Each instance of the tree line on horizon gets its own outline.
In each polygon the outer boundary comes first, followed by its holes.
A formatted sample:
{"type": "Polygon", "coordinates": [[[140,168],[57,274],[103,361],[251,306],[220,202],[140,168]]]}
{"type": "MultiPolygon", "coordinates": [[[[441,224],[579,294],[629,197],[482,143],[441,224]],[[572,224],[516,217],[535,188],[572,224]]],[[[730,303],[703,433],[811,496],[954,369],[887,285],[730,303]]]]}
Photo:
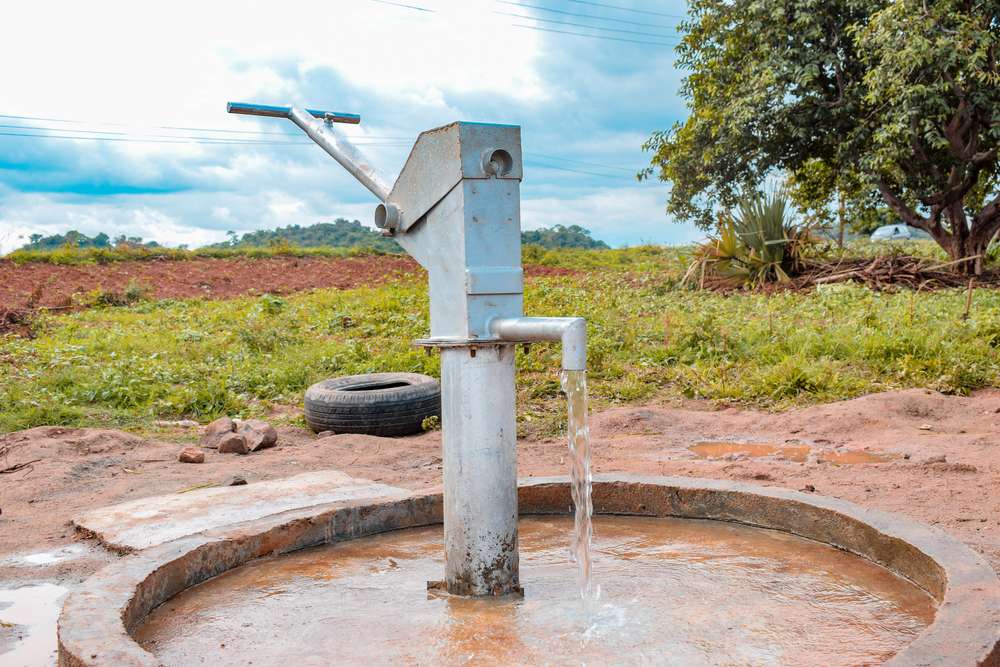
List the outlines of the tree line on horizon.
{"type": "MultiPolygon", "coordinates": [[[[240,235],[233,231],[226,232],[229,240],[207,246],[213,248],[244,248],[286,245],[301,247],[343,247],[368,248],[384,252],[398,253],[403,251],[393,239],[363,225],[360,221],[339,218],[334,221],[304,226],[294,225],[268,230],[257,230],[240,235]]],[[[90,237],[73,229],[65,234],[50,235],[32,234],[21,250],[44,251],[65,248],[109,248],[122,246],[137,247],[160,247],[155,241],[144,241],[143,237],[122,235],[113,238],[103,232],[90,237]]],[[[592,237],[589,229],[576,225],[558,225],[522,232],[522,244],[540,246],[547,249],[571,248],[594,249],[609,249],[608,244],[592,237]]]]}

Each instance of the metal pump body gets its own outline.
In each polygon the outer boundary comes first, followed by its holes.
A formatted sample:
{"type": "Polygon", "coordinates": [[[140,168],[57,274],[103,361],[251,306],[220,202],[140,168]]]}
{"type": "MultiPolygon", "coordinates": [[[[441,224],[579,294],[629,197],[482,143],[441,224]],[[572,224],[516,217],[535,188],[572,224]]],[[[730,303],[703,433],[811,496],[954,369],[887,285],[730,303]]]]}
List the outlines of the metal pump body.
{"type": "Polygon", "coordinates": [[[517,510],[515,382],[515,344],[549,339],[562,341],[564,369],[585,370],[586,328],[582,318],[524,318],[520,223],[520,182],[523,174],[520,135],[518,126],[459,122],[421,133],[392,188],[349,142],[333,130],[332,122],[360,122],[360,118],[351,114],[245,104],[230,104],[229,112],[288,117],[380,199],[374,223],[394,239],[429,272],[431,333],[415,344],[441,349],[444,514],[446,569],[444,585],[450,594],[469,596],[519,594],[517,510]]]}

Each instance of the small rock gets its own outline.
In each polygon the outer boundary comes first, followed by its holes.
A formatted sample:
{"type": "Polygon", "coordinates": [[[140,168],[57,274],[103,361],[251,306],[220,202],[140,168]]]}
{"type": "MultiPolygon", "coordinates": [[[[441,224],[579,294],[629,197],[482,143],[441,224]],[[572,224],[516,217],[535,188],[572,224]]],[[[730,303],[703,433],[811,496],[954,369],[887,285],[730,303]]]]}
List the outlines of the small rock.
{"type": "Polygon", "coordinates": [[[178,460],[183,463],[203,463],[205,460],[205,453],[193,447],[187,447],[182,449],[178,456],[178,460]]]}
{"type": "Polygon", "coordinates": [[[947,463],[946,455],[936,455],[923,460],[921,463],[924,465],[940,464],[947,463]]]}
{"type": "Polygon", "coordinates": [[[241,421],[236,428],[236,432],[245,438],[248,447],[250,451],[256,451],[267,448],[273,447],[277,441],[277,431],[269,424],[261,420],[253,420],[241,421]]]}
{"type": "Polygon", "coordinates": [[[921,430],[932,430],[932,425],[928,424],[923,424],[918,427],[921,430]]]}
{"type": "Polygon", "coordinates": [[[806,484],[801,490],[802,491],[812,493],[816,492],[816,489],[814,485],[810,484],[806,484]]]}
{"type": "Polygon", "coordinates": [[[210,448],[219,448],[221,441],[225,436],[234,432],[236,428],[236,424],[228,417],[222,417],[207,425],[205,432],[202,437],[201,442],[202,446],[210,448]]]}
{"type": "Polygon", "coordinates": [[[222,435],[218,442],[218,451],[221,453],[227,453],[248,454],[250,450],[246,439],[242,434],[232,433],[222,435]]]}
{"type": "Polygon", "coordinates": [[[327,431],[322,431],[317,433],[317,438],[321,438],[330,436],[336,434],[332,431],[326,430],[327,431]]]}
{"type": "Polygon", "coordinates": [[[228,486],[239,486],[248,484],[245,478],[238,476],[234,476],[228,486]]]}
{"type": "Polygon", "coordinates": [[[905,460],[909,460],[911,458],[911,454],[907,453],[906,452],[903,456],[903,457],[905,460]]]}

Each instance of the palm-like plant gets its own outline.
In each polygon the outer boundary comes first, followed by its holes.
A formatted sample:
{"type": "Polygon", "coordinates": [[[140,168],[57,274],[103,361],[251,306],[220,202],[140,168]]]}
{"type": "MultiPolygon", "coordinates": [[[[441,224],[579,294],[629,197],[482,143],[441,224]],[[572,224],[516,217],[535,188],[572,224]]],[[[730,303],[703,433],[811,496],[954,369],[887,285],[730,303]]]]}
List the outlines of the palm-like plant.
{"type": "Polygon", "coordinates": [[[756,284],[772,281],[786,281],[801,269],[803,249],[814,241],[809,228],[795,224],[791,216],[788,196],[783,187],[768,194],[754,194],[744,197],[734,212],[725,212],[720,215],[716,235],[700,246],[696,252],[695,260],[688,270],[685,282],[698,272],[701,276],[712,275],[728,283],[745,283],[756,284]]]}

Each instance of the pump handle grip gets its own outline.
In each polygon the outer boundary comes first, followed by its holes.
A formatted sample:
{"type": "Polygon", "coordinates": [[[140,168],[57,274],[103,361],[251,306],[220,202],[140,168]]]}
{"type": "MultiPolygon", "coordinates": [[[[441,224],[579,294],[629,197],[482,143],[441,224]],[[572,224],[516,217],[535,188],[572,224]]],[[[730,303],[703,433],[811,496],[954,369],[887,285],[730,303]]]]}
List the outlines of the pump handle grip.
{"type": "MultiPolygon", "coordinates": [[[[247,115],[286,118],[291,118],[291,107],[287,107],[245,103],[228,102],[227,107],[227,113],[247,115]]],[[[360,115],[333,111],[306,109],[305,111],[313,117],[339,123],[359,124],[361,120],[360,115]]]]}

